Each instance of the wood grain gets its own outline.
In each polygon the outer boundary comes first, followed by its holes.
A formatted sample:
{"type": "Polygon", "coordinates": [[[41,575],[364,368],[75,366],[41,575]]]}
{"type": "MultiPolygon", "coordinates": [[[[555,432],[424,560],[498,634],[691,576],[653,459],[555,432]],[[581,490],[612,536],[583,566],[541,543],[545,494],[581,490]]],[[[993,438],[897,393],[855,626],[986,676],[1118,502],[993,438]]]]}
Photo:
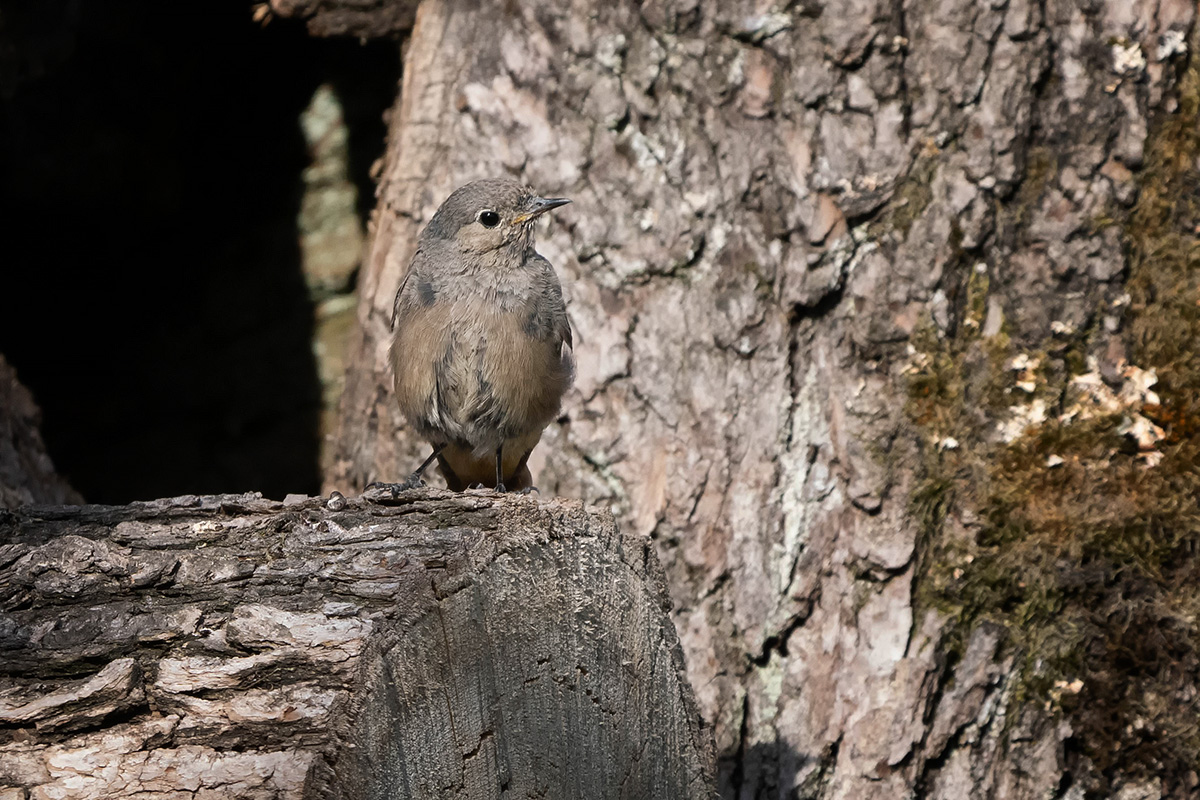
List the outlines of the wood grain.
{"type": "Polygon", "coordinates": [[[430,490],[414,492],[386,507],[364,498],[265,500],[256,495],[185,497],[121,507],[29,507],[0,515],[0,794],[24,798],[310,798],[705,797],[712,792],[712,747],[685,679],[679,643],[668,615],[663,575],[646,541],[618,530],[610,515],[570,502],[430,490]]]}

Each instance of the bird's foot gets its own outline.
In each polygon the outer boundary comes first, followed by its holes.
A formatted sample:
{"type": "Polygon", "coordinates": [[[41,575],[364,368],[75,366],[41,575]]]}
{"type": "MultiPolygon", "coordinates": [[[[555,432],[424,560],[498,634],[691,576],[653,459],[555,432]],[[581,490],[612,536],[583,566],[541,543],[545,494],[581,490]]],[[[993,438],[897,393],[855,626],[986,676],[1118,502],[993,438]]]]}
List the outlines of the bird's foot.
{"type": "Polygon", "coordinates": [[[528,495],[534,493],[540,494],[540,490],[535,486],[529,486],[519,490],[518,494],[523,495],[528,495]]]}
{"type": "Polygon", "coordinates": [[[405,481],[399,485],[399,491],[405,491],[420,488],[424,488],[427,484],[419,474],[413,474],[405,481]]]}
{"type": "Polygon", "coordinates": [[[372,482],[365,487],[365,491],[377,490],[389,492],[393,500],[399,499],[400,493],[414,489],[426,486],[425,482],[418,474],[414,474],[402,483],[372,482]]]}
{"type": "Polygon", "coordinates": [[[495,489],[496,492],[502,494],[508,492],[505,486],[502,482],[496,484],[495,489]]]}

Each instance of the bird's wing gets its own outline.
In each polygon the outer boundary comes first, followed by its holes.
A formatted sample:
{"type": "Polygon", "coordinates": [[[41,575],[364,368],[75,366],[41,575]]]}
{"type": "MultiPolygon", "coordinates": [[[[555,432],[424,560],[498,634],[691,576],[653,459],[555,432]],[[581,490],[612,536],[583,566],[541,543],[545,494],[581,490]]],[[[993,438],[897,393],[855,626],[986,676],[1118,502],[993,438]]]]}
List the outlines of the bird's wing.
{"type": "Polygon", "coordinates": [[[412,272],[411,263],[409,269],[403,277],[394,300],[393,309],[393,314],[391,320],[391,328],[394,332],[400,309],[402,297],[412,272]]]}
{"type": "Polygon", "coordinates": [[[420,267],[422,261],[427,257],[423,248],[418,247],[402,279],[394,300],[391,324],[391,329],[395,330],[396,322],[403,304],[410,302],[405,293],[410,283],[410,278],[420,267]]]}
{"type": "Polygon", "coordinates": [[[534,253],[530,256],[539,266],[539,290],[536,295],[544,305],[543,310],[549,317],[551,334],[569,350],[573,350],[573,337],[571,325],[562,294],[560,282],[549,261],[539,254],[534,253]]]}
{"type": "Polygon", "coordinates": [[[568,349],[573,350],[573,336],[571,324],[564,303],[560,303],[554,318],[554,326],[555,332],[562,342],[568,349]]]}
{"type": "Polygon", "coordinates": [[[429,253],[422,247],[415,254],[397,293],[393,309],[392,327],[394,334],[390,357],[392,361],[396,398],[403,414],[418,430],[429,431],[443,428],[446,409],[456,405],[461,388],[453,370],[441,368],[452,343],[451,306],[437,302],[433,287],[427,278],[429,253]]]}

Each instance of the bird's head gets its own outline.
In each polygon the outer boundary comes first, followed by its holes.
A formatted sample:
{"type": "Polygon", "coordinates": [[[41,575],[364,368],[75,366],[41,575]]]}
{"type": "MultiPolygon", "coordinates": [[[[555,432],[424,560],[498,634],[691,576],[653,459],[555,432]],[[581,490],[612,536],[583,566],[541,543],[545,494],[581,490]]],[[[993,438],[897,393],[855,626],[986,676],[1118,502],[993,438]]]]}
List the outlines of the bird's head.
{"type": "Polygon", "coordinates": [[[535,195],[529,188],[514,180],[501,178],[474,181],[455,190],[441,205],[422,233],[422,238],[451,241],[464,253],[486,253],[504,247],[516,247],[523,249],[531,241],[533,220],[545,212],[571,202],[564,198],[546,198],[535,195]]]}

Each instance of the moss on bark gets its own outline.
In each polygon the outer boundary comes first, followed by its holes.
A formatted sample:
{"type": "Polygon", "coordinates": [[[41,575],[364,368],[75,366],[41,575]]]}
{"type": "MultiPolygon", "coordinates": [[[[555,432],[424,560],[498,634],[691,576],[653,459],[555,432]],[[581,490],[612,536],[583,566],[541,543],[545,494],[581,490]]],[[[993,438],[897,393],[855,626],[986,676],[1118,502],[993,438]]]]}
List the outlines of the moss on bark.
{"type": "MultiPolygon", "coordinates": [[[[1002,624],[1023,668],[1017,697],[1065,715],[1073,731],[1070,750],[1094,763],[1100,779],[1089,791],[1104,792],[1113,776],[1161,776],[1166,792],[1183,791],[1200,767],[1200,505],[1200,168],[1200,37],[1193,35],[1190,62],[1178,82],[1179,109],[1159,120],[1148,142],[1139,199],[1124,219],[1109,221],[1122,226],[1129,255],[1127,341],[1132,380],[1152,372],[1158,379],[1149,392],[1109,390],[1083,376],[1091,331],[1070,342],[1048,341],[1041,352],[1016,354],[1003,334],[984,339],[971,320],[982,312],[987,285],[969,284],[957,333],[941,338],[929,332],[918,338],[909,381],[909,416],[926,441],[924,478],[912,496],[912,510],[923,526],[917,598],[952,619],[946,644],[954,654],[976,626],[988,620],[1002,624]],[[1131,424],[1145,419],[1153,445],[1139,445],[1131,424]],[[1003,436],[1005,416],[1024,431],[1003,436]],[[1096,400],[1106,390],[1114,403],[1096,400]]],[[[1025,184],[1040,192],[1054,166],[1046,159],[1025,184]]]]}

